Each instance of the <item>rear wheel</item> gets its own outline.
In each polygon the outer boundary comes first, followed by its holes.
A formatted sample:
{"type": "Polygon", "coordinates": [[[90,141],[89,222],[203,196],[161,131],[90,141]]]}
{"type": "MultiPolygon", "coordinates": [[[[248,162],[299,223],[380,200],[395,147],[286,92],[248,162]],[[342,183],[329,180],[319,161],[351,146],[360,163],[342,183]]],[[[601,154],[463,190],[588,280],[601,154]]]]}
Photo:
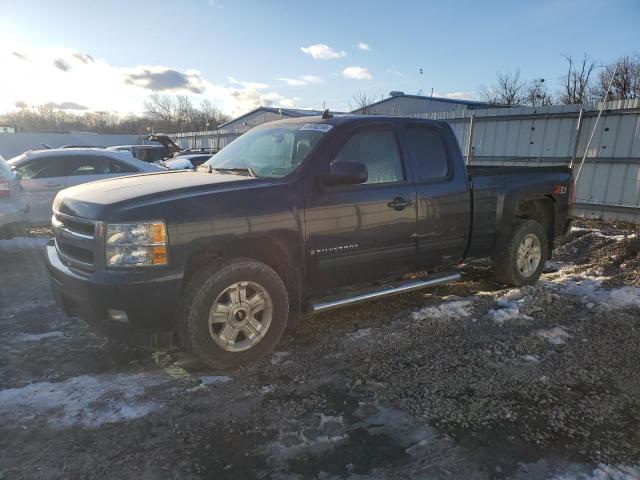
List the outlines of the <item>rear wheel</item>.
{"type": "Polygon", "coordinates": [[[183,343],[204,363],[212,367],[231,366],[255,360],[271,352],[279,341],[285,329],[289,312],[287,291],[280,277],[268,266],[255,260],[238,258],[219,262],[195,275],[189,287],[181,321],[178,329],[183,343]]]}
{"type": "Polygon", "coordinates": [[[504,251],[493,258],[493,267],[496,278],[502,283],[513,286],[519,286],[533,284],[538,280],[543,269],[547,254],[547,237],[543,227],[537,222],[533,220],[518,220],[514,225],[510,239],[504,251]]]}

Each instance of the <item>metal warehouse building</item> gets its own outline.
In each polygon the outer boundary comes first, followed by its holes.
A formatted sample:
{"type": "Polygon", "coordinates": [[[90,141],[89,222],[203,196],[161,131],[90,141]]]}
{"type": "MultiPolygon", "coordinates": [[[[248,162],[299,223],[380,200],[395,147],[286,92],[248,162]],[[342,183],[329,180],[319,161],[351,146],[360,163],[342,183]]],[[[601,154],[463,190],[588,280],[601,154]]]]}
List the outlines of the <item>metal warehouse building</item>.
{"type": "Polygon", "coordinates": [[[291,118],[318,115],[322,114],[322,111],[297,109],[265,107],[258,108],[219,126],[217,129],[230,132],[244,132],[260,124],[285,118],[291,118]]]}
{"type": "Polygon", "coordinates": [[[397,91],[391,91],[389,97],[380,101],[355,110],[351,113],[378,115],[407,116],[421,114],[443,112],[462,112],[471,110],[491,108],[490,104],[483,102],[435,97],[431,97],[416,95],[410,95],[397,91]]]}

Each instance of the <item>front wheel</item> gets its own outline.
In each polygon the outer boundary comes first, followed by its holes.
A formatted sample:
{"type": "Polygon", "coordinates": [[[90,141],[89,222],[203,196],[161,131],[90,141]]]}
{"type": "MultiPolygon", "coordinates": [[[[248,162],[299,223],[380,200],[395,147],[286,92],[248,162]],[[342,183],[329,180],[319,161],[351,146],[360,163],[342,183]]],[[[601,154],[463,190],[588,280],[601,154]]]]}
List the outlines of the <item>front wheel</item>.
{"type": "Polygon", "coordinates": [[[255,360],[271,352],[281,338],[286,326],[289,313],[289,305],[287,291],[282,281],[275,271],[263,263],[250,259],[239,258],[222,261],[202,270],[195,275],[186,292],[186,303],[178,330],[183,337],[183,341],[201,361],[211,367],[232,366],[255,360]]]}
{"type": "Polygon", "coordinates": [[[546,260],[548,250],[547,237],[544,228],[537,222],[533,220],[518,220],[514,225],[510,239],[504,251],[493,258],[493,269],[497,280],[504,284],[512,286],[520,286],[533,284],[539,279],[546,260]]]}

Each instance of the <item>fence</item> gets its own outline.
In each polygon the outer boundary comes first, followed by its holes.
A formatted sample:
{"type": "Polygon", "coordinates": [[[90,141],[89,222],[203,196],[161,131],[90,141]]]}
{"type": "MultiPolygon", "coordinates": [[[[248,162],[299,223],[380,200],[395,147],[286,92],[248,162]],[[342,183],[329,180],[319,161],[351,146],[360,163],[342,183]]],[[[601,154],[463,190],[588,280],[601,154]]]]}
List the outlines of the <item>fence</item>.
{"type": "MultiPolygon", "coordinates": [[[[560,106],[478,110],[462,112],[444,112],[414,115],[418,117],[446,120],[453,128],[465,155],[470,163],[486,165],[570,165],[573,161],[574,171],[581,162],[598,114],[599,105],[566,105],[560,106]]],[[[578,183],[575,213],[581,215],[630,221],[640,224],[640,99],[621,101],[607,102],[593,137],[578,183]]]]}
{"type": "Polygon", "coordinates": [[[172,136],[173,140],[183,149],[192,148],[208,148],[221,149],[246,132],[250,129],[250,127],[230,130],[221,130],[201,132],[195,132],[179,133],[172,136]]]}
{"type": "Polygon", "coordinates": [[[53,148],[69,145],[96,146],[103,147],[108,146],[119,145],[138,144],[145,143],[145,136],[120,134],[101,134],[86,132],[58,132],[48,133],[0,133],[0,154],[7,160],[28,150],[39,149],[46,145],[53,148]]]}

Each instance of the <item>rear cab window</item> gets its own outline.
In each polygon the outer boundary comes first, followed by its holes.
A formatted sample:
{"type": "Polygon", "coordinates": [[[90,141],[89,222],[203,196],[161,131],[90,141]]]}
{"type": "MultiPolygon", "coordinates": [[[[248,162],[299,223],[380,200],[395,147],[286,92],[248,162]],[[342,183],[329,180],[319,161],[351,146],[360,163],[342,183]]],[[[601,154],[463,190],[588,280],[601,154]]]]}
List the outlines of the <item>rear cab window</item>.
{"type": "Polygon", "coordinates": [[[414,173],[415,182],[426,182],[442,180],[448,177],[450,172],[450,164],[445,142],[440,132],[435,128],[425,125],[409,125],[406,132],[407,146],[414,173]]]}

